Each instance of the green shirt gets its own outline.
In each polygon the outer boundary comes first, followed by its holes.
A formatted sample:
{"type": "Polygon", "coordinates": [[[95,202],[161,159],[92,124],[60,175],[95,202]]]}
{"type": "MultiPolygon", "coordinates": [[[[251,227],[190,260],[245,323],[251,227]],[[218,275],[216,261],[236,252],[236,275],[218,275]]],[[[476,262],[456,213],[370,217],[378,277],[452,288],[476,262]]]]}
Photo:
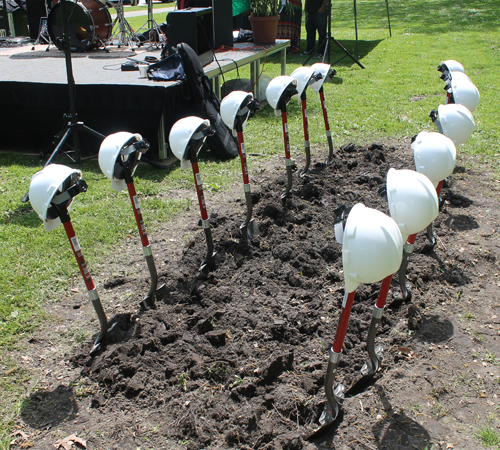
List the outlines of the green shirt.
{"type": "Polygon", "coordinates": [[[232,15],[235,16],[240,14],[250,9],[250,0],[233,0],[232,3],[232,15]]]}

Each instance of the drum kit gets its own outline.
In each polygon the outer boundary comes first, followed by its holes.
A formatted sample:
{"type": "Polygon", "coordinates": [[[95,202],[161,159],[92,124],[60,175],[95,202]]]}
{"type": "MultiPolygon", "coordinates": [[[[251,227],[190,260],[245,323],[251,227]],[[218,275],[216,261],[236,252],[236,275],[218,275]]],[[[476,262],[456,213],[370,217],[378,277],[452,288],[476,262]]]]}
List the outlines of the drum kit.
{"type": "MultiPolygon", "coordinates": [[[[41,32],[37,43],[44,42],[55,45],[57,49],[64,50],[63,33],[63,25],[67,22],[67,33],[70,44],[71,52],[83,52],[101,47],[108,51],[106,45],[129,46],[138,46],[143,44],[126,19],[124,15],[123,0],[114,1],[110,0],[103,1],[99,0],[45,0],[47,15],[46,29],[41,32]],[[116,10],[116,16],[113,21],[109,11],[110,7],[116,10]],[[62,2],[64,2],[66,19],[64,19],[62,11],[62,2]]],[[[152,16],[152,0],[148,0],[148,24],[153,23],[152,16]]]]}

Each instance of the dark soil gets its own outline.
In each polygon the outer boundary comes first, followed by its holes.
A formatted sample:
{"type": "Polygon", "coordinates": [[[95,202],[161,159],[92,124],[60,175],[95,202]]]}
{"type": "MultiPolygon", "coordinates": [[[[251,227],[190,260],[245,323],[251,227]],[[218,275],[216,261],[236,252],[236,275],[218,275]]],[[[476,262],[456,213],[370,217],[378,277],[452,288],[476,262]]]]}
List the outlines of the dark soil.
{"type": "MultiPolygon", "coordinates": [[[[85,292],[70,294],[48,310],[54,319],[49,335],[43,329],[29,341],[25,365],[39,375],[22,410],[18,433],[13,438],[13,449],[31,444],[38,449],[54,449],[54,442],[72,434],[84,440],[87,449],[324,449],[481,449],[480,431],[488,427],[499,433],[498,406],[500,339],[499,298],[498,182],[479,161],[462,158],[442,190],[443,208],[434,223],[437,245],[427,246],[425,233],[419,233],[407,273],[411,302],[402,301],[396,275],[375,342],[384,348],[383,368],[372,378],[350,390],[338,420],[319,437],[309,438],[325,406],[324,377],[344,292],[341,247],[334,238],[333,209],[344,203],[349,207],[358,202],[388,213],[387,201],[378,192],[384,187],[388,168],[414,169],[413,158],[408,141],[391,145],[374,144],[366,148],[350,144],[338,150],[333,165],[313,164],[307,177],[299,178],[301,159],[295,168],[292,197],[281,201],[286,181],[285,164],[251,171],[254,217],[261,232],[247,244],[238,233],[246,211],[241,185],[231,195],[208,196],[207,203],[216,251],[217,268],[206,275],[197,270],[208,249],[198,216],[187,212],[188,219],[151,237],[161,282],[166,284],[166,295],[153,310],[141,311],[137,304],[148,291],[148,278],[140,247],[132,242],[98,279],[109,276],[99,291],[111,322],[118,322],[124,334],[90,358],[91,338],[76,346],[67,336],[76,329],[99,329],[85,292]],[[183,236],[194,236],[184,246],[183,236]]],[[[380,283],[358,287],[337,378],[348,388],[360,379],[359,371],[367,358],[365,341],[380,283]]],[[[327,155],[326,149],[312,149],[314,155],[327,155]]]]}

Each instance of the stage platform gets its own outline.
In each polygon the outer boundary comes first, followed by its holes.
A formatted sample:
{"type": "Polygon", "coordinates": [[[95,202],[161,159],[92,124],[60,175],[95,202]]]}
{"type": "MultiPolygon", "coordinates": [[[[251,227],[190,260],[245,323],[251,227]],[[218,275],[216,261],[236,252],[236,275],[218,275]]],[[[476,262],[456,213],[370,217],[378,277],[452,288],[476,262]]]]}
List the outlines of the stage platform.
{"type": "MultiPolygon", "coordinates": [[[[158,82],[139,78],[139,71],[122,71],[120,66],[131,58],[141,61],[147,56],[160,57],[161,49],[142,47],[134,48],[110,46],[107,53],[102,47],[84,52],[71,54],[72,70],[76,85],[76,110],[79,120],[92,129],[105,136],[118,131],[127,131],[143,135],[152,145],[151,157],[161,160],[168,158],[167,143],[169,129],[178,119],[194,114],[194,105],[184,96],[182,82],[158,82]]],[[[47,45],[28,45],[14,48],[0,48],[0,64],[2,69],[0,76],[0,128],[1,134],[0,149],[18,149],[39,152],[46,152],[51,149],[54,137],[65,124],[64,116],[69,110],[69,96],[64,53],[53,46],[46,51],[47,45]]],[[[205,72],[218,85],[218,75],[246,64],[252,64],[252,72],[256,73],[260,59],[267,55],[280,51],[282,55],[282,71],[285,63],[285,51],[290,41],[277,41],[275,45],[251,48],[253,44],[246,44],[240,49],[215,55],[220,60],[205,67],[205,72]]],[[[83,157],[97,154],[100,142],[97,138],[80,132],[83,157]]]]}

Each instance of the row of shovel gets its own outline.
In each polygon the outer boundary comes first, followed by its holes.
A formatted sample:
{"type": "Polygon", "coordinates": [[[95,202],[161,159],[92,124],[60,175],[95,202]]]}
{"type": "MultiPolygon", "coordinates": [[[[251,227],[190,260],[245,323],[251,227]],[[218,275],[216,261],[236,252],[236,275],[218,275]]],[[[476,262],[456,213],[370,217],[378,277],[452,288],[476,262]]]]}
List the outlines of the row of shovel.
{"type": "MultiPolygon", "coordinates": [[[[404,299],[409,300],[410,294],[405,284],[405,274],[417,233],[426,229],[431,245],[435,243],[431,224],[439,213],[439,197],[443,180],[453,172],[456,160],[456,146],[465,142],[475,128],[472,115],[465,105],[458,103],[464,96],[457,95],[456,70],[451,70],[452,61],[445,61],[438,68],[447,84],[447,102],[431,113],[431,117],[440,132],[421,132],[412,141],[416,171],[390,169],[387,175],[386,190],[390,216],[358,203],[351,208],[342,205],[335,212],[335,235],[342,248],[343,265],[345,280],[345,293],[334,342],[331,348],[325,383],[327,404],[320,420],[321,427],[328,426],[336,418],[343,400],[345,388],[341,384],[333,386],[357,286],[382,281],[380,292],[376,302],[367,338],[368,362],[361,368],[364,376],[373,375],[380,367],[383,351],[375,346],[375,335],[382,316],[393,274],[399,270],[399,279],[404,299]]],[[[110,333],[119,333],[115,326],[107,330],[107,320],[70,219],[69,212],[74,196],[87,190],[81,171],[57,164],[49,164],[32,177],[28,198],[49,232],[62,222],[66,232],[100,323],[100,332],[94,343],[91,353],[98,351],[110,333]]],[[[141,157],[149,148],[148,142],[139,135],[120,131],[107,137],[102,142],[99,153],[99,165],[105,176],[110,179],[114,190],[121,191],[127,187],[139,231],[146,261],[151,277],[150,291],[140,305],[144,308],[151,308],[164,291],[164,284],[158,288],[158,279],[150,245],[133,181],[133,176],[141,157]]],[[[288,183],[285,192],[280,196],[284,200],[292,193],[292,172],[287,119],[287,104],[295,95],[302,102],[306,162],[300,176],[307,174],[310,163],[310,150],[306,101],[306,90],[309,86],[320,95],[329,149],[325,164],[330,164],[335,158],[326,109],[323,84],[336,74],[328,64],[319,63],[309,67],[298,68],[289,76],[278,76],[269,83],[266,94],[269,104],[282,119],[288,183]]],[[[207,253],[199,269],[207,272],[216,268],[214,247],[198,164],[197,156],[207,136],[214,132],[209,120],[196,117],[186,117],[174,123],[168,139],[173,153],[181,162],[181,168],[192,168],[207,245],[207,253]]],[[[247,210],[245,222],[240,227],[243,239],[251,239],[259,230],[252,217],[251,191],[242,132],[250,116],[259,107],[250,92],[234,91],[221,101],[221,116],[238,140],[247,210]]]]}

